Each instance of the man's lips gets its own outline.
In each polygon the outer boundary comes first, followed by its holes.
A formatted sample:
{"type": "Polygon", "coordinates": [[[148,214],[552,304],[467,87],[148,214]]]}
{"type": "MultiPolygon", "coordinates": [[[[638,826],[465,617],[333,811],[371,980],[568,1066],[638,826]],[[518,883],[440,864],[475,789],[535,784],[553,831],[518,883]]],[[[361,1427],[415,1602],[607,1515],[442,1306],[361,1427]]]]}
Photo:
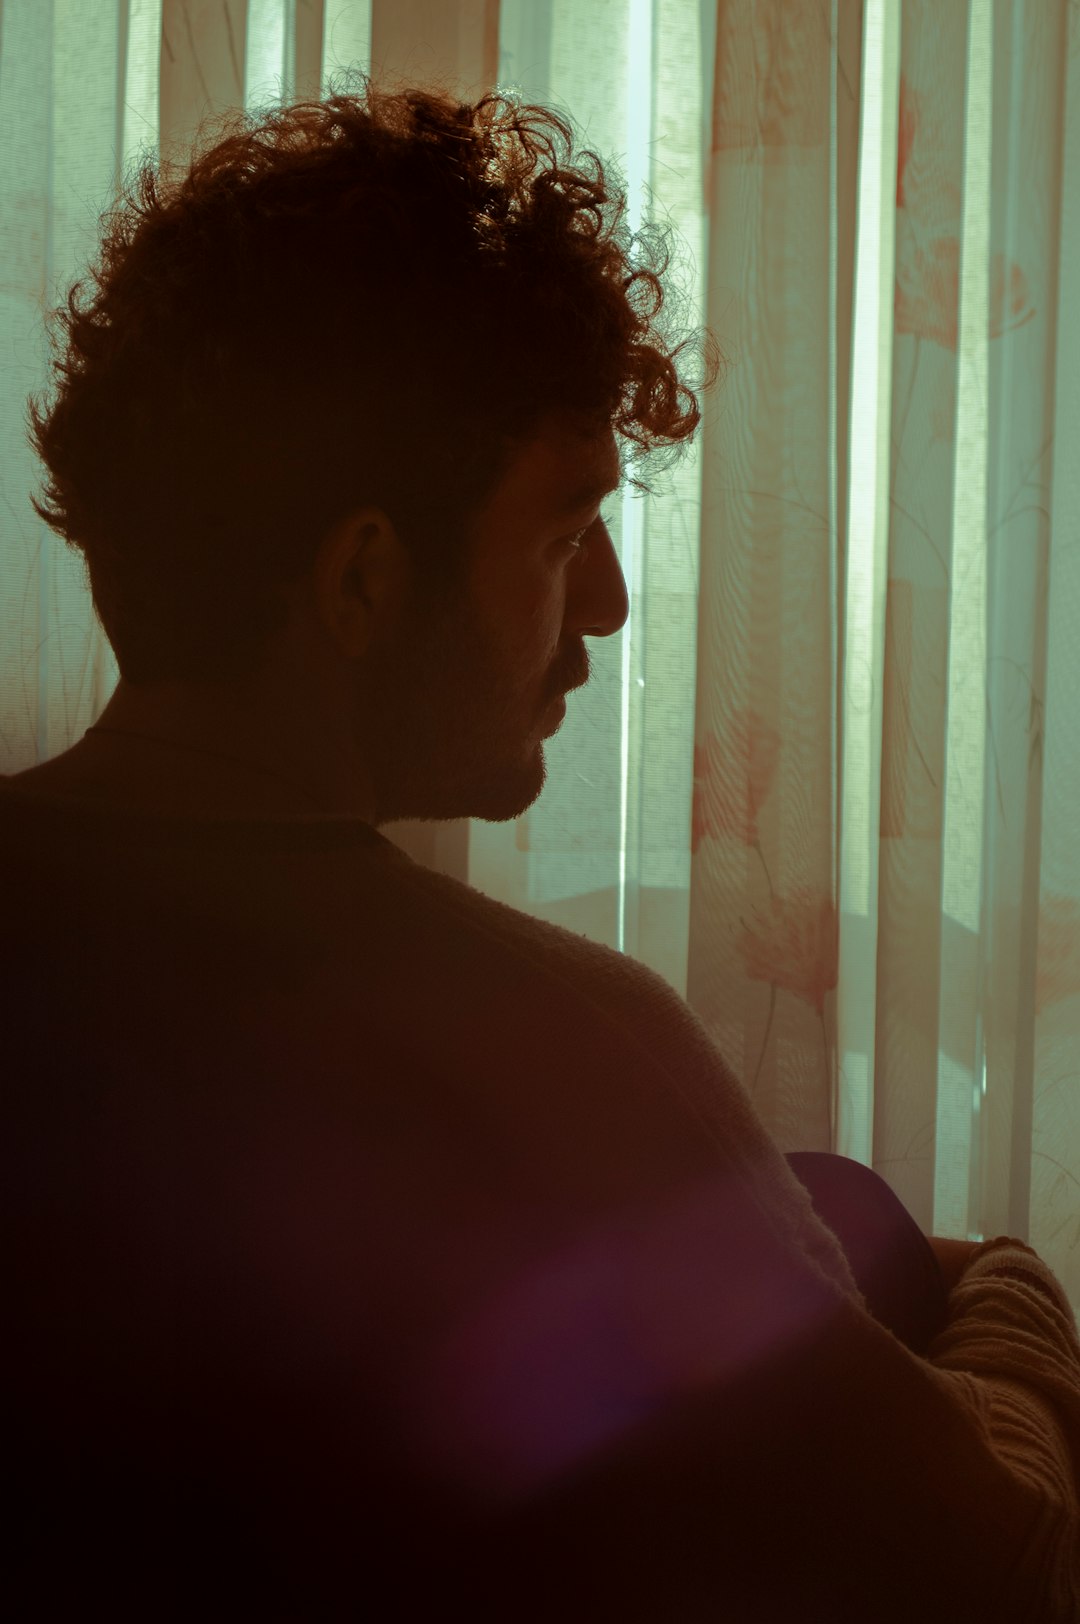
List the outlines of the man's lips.
{"type": "Polygon", "coordinates": [[[543,736],[549,736],[557,730],[566,713],[566,702],[564,697],[558,696],[550,700],[543,713],[543,736]]]}

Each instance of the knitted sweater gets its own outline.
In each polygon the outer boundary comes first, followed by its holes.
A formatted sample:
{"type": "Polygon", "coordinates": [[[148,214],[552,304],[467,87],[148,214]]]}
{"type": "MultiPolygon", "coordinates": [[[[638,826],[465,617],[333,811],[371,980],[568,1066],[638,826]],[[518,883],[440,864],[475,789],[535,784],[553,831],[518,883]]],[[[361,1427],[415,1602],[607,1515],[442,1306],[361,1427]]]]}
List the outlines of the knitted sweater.
{"type": "Polygon", "coordinates": [[[1002,1619],[1075,1624],[1080,1617],[1080,1350],[1072,1315],[1054,1276],[1018,1242],[985,1246],[952,1295],[948,1326],[921,1360],[868,1316],[843,1257],[698,1018],[661,978],[637,962],[421,868],[372,828],[353,819],[176,820],[56,802],[0,790],[0,894],[4,899],[5,1200],[20,1241],[11,1315],[28,1550],[46,1527],[79,1546],[79,1583],[98,1572],[117,1613],[193,1589],[205,1614],[209,1569],[227,1568],[221,1616],[252,1606],[257,1573],[292,1617],[360,1617],[375,1575],[395,1593],[371,1617],[414,1617],[457,1586],[493,1618],[1002,1619]]]}

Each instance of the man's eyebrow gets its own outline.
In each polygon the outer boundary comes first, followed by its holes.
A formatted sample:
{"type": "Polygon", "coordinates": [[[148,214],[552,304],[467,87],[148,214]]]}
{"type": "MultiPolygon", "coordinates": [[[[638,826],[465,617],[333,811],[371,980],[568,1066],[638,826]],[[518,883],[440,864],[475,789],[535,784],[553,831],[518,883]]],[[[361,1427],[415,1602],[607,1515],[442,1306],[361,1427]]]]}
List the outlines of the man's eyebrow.
{"type": "Polygon", "coordinates": [[[571,496],[562,510],[563,517],[568,517],[581,512],[621,488],[624,477],[620,474],[614,481],[606,477],[601,479],[591,478],[583,483],[571,496]]]}

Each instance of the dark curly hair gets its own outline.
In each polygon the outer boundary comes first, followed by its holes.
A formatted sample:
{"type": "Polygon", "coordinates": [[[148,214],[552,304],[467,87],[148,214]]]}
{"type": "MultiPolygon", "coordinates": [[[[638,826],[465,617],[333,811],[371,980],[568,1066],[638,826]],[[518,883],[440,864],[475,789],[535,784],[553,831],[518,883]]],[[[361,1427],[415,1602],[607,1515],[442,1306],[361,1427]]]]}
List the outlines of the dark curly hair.
{"type": "MultiPolygon", "coordinates": [[[[568,409],[634,443],[637,464],[666,445],[675,456],[700,423],[698,401],[675,367],[694,334],[672,349],[660,324],[668,231],[649,226],[631,240],[622,191],[611,191],[595,152],[572,165],[572,131],[562,116],[496,92],[469,106],[431,89],[379,90],[354,69],[326,100],[220,116],[211,126],[217,141],[175,168],[144,157],[103,216],[99,260],[48,320],[56,397],[46,409],[30,396],[27,432],[48,473],[33,509],[85,558],[95,606],[126,681],[231,680],[252,667],[286,613],[281,585],[301,578],[331,525],[370,502],[390,515],[429,589],[461,582],[467,521],[486,501],[544,413],[568,409]]],[[[720,352],[705,329],[703,388],[717,380],[720,352]]]]}

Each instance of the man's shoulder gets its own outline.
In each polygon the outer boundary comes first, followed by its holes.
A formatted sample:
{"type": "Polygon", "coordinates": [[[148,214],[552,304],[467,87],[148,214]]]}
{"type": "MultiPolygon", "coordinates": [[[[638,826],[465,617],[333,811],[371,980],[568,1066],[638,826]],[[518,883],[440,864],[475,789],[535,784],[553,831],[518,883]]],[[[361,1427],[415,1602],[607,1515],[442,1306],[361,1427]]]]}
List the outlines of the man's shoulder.
{"type": "Polygon", "coordinates": [[[582,987],[638,997],[657,998],[683,1005],[683,1000],[665,978],[642,961],[584,933],[539,916],[489,895],[468,882],[414,864],[410,864],[414,884],[425,894],[431,908],[439,912],[452,932],[451,920],[458,920],[462,934],[478,934],[511,953],[577,980],[582,987]]]}

